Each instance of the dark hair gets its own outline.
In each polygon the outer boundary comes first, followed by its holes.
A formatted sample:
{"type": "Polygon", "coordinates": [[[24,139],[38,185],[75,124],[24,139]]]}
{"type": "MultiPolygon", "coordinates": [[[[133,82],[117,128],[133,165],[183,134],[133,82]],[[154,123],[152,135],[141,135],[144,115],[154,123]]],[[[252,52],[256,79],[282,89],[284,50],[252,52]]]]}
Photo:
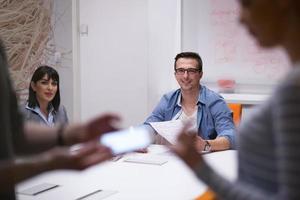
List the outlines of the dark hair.
{"type": "Polygon", "coordinates": [[[5,47],[2,40],[0,38],[0,51],[1,65],[3,62],[3,65],[7,65],[7,58],[5,50],[5,47]]]}
{"type": "MultiPolygon", "coordinates": [[[[59,81],[59,77],[58,73],[54,68],[44,65],[45,66],[41,66],[36,69],[31,79],[30,83],[38,83],[36,82],[40,80],[46,75],[47,75],[49,80],[51,79],[57,82],[57,91],[52,101],[51,100],[52,106],[53,106],[55,111],[59,111],[58,110],[60,103],[60,98],[59,81]]],[[[37,100],[35,91],[32,89],[31,84],[30,84],[29,89],[28,106],[32,108],[36,107],[34,106],[39,106],[39,104],[37,100]]]]}
{"type": "Polygon", "coordinates": [[[203,66],[202,60],[198,53],[192,52],[182,52],[178,54],[177,54],[175,58],[174,66],[174,70],[176,70],[176,63],[178,59],[182,58],[186,58],[195,59],[197,61],[198,65],[197,67],[199,68],[200,72],[202,72],[202,64],[203,66]]]}

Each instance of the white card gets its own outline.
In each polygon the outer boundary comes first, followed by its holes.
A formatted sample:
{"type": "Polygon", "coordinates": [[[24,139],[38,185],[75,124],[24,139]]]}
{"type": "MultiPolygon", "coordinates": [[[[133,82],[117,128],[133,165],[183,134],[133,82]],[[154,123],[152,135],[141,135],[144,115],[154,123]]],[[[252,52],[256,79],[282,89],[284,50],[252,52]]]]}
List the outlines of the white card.
{"type": "Polygon", "coordinates": [[[103,190],[97,190],[82,196],[74,200],[100,200],[112,195],[116,193],[117,193],[117,191],[103,190]]]}
{"type": "Polygon", "coordinates": [[[17,192],[20,194],[22,194],[34,196],[46,191],[50,190],[59,186],[60,185],[48,183],[43,183],[38,185],[37,185],[27,189],[20,191],[17,192]]]}
{"type": "Polygon", "coordinates": [[[147,164],[158,165],[162,165],[168,162],[166,159],[150,158],[145,158],[135,157],[131,157],[126,159],[125,158],[124,162],[130,162],[134,163],[147,164]]]}

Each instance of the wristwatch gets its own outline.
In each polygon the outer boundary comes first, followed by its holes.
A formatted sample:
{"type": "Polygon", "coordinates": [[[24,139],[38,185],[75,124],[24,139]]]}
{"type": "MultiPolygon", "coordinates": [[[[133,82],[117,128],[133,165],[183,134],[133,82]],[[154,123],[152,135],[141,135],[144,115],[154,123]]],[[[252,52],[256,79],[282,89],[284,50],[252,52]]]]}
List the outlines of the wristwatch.
{"type": "Polygon", "coordinates": [[[211,147],[210,143],[206,140],[205,139],[204,151],[211,151],[211,147]]]}

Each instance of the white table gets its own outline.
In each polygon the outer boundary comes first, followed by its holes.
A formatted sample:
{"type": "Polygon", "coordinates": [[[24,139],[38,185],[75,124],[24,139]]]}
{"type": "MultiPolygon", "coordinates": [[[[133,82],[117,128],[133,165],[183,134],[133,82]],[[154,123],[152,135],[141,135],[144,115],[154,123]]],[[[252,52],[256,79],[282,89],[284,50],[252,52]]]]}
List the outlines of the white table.
{"type": "MultiPolygon", "coordinates": [[[[117,161],[110,161],[93,167],[81,172],[60,170],[46,173],[35,177],[18,184],[16,190],[21,191],[42,183],[50,183],[57,184],[60,186],[34,196],[17,194],[17,198],[21,200],[37,199],[42,200],[53,200],[54,199],[73,200],[98,190],[111,191],[116,191],[115,193],[105,198],[105,200],[146,200],[171,199],[173,200],[192,199],[200,195],[207,189],[206,185],[199,181],[189,169],[175,156],[170,153],[164,146],[156,145],[152,145],[149,149],[149,153],[145,154],[135,153],[129,154],[125,156],[117,161]],[[162,165],[139,164],[135,163],[123,162],[130,157],[142,157],[148,159],[166,159],[168,162],[162,165]]],[[[231,180],[235,179],[236,175],[236,151],[225,151],[206,154],[203,156],[216,170],[231,180]]],[[[88,199],[95,199],[91,195],[88,199]]]]}

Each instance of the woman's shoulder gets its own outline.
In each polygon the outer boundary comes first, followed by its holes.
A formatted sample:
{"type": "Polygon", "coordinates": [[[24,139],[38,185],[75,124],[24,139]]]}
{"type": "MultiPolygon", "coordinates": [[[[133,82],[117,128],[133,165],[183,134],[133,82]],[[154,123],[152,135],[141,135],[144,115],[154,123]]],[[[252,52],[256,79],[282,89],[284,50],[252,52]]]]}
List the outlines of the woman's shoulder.
{"type": "Polygon", "coordinates": [[[19,111],[24,114],[26,113],[30,113],[33,111],[28,107],[28,103],[22,103],[20,104],[19,105],[19,111]]]}
{"type": "Polygon", "coordinates": [[[40,121],[40,117],[39,117],[37,112],[33,109],[29,107],[27,103],[19,105],[19,110],[25,121],[40,121]]]}
{"type": "Polygon", "coordinates": [[[66,110],[65,106],[61,104],[60,106],[59,104],[58,111],[65,111],[66,110]]]}
{"type": "Polygon", "coordinates": [[[64,105],[60,105],[58,108],[57,113],[56,111],[56,116],[57,120],[58,120],[63,123],[68,123],[69,120],[68,119],[67,111],[64,105]]]}

